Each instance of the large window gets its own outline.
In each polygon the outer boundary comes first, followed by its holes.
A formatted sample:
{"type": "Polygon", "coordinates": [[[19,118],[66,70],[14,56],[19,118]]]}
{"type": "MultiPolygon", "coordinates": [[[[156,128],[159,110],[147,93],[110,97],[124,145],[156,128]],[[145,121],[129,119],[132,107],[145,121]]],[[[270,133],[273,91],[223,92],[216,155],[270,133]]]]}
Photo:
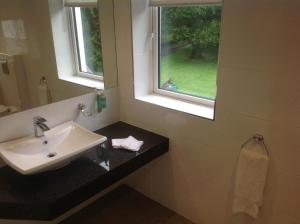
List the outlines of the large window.
{"type": "Polygon", "coordinates": [[[155,49],[154,59],[157,66],[154,84],[154,91],[159,94],[167,95],[173,97],[180,98],[184,100],[203,103],[209,105],[213,105],[215,100],[217,88],[216,82],[218,59],[219,40],[221,21],[221,5],[204,5],[182,6],[172,6],[167,6],[155,7],[154,20],[157,35],[155,49]]]}
{"type": "Polygon", "coordinates": [[[100,22],[99,19],[98,8],[94,7],[71,7],[70,9],[72,20],[71,18],[72,23],[74,40],[74,46],[76,65],[77,75],[84,76],[90,78],[102,79],[103,75],[102,53],[101,48],[100,22]]]}

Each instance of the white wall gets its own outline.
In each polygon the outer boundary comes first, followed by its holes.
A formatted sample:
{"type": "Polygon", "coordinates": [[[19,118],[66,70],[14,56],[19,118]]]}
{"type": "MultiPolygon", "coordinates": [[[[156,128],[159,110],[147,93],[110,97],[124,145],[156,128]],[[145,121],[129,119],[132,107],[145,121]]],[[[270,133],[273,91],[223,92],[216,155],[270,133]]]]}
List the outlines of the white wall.
{"type": "Polygon", "coordinates": [[[300,156],[300,93],[299,89],[300,73],[299,61],[300,43],[300,14],[298,10],[300,5],[298,0],[283,1],[279,0],[225,0],[222,40],[220,52],[220,64],[218,82],[218,94],[215,121],[211,121],[134,100],[133,93],[132,45],[130,7],[130,0],[116,0],[115,5],[119,79],[120,112],[121,120],[156,132],[169,137],[171,145],[169,153],[141,170],[130,178],[130,185],[159,202],[197,223],[204,224],[215,224],[250,223],[245,217],[233,217],[231,213],[233,182],[236,162],[243,142],[253,134],[258,132],[264,135],[271,155],[271,160],[265,196],[265,203],[256,224],[300,224],[299,206],[300,172],[299,160],[300,156]]]}
{"type": "Polygon", "coordinates": [[[52,96],[54,102],[85,94],[90,92],[90,88],[85,87],[58,79],[58,73],[56,63],[55,53],[52,32],[48,2],[47,0],[28,0],[23,2],[24,18],[25,20],[26,30],[28,37],[28,45],[29,51],[24,57],[30,90],[32,103],[33,107],[40,105],[38,94],[38,87],[41,77],[46,76],[52,96]]]}
{"type": "Polygon", "coordinates": [[[17,80],[18,76],[24,74],[17,74],[17,70],[16,65],[19,60],[15,57],[6,56],[4,57],[5,54],[16,55],[22,54],[26,54],[28,49],[28,44],[26,39],[21,33],[17,33],[9,32],[10,30],[3,29],[3,23],[9,20],[14,20],[14,22],[18,21],[22,21],[24,25],[24,11],[22,7],[22,3],[16,0],[8,1],[5,0],[5,3],[3,0],[0,2],[1,6],[5,5],[5,7],[0,7],[0,54],[2,54],[2,58],[8,59],[9,74],[4,74],[0,68],[0,86],[1,104],[8,106],[13,106],[16,108],[20,109],[22,105],[21,101],[18,87],[19,87],[17,80]]]}
{"type": "Polygon", "coordinates": [[[5,20],[23,20],[24,23],[24,11],[22,1],[18,0],[1,0],[0,4],[6,6],[0,8],[0,23],[1,21],[0,28],[0,52],[12,55],[26,54],[28,50],[28,44],[26,38],[24,38],[24,36],[19,33],[16,35],[3,30],[2,25],[2,21],[5,20]]]}

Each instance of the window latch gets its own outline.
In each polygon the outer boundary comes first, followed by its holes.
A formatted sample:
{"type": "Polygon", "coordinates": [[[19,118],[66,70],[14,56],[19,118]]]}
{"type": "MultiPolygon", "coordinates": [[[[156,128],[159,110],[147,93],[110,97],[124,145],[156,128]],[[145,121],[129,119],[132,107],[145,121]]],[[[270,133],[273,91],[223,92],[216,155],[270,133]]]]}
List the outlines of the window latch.
{"type": "Polygon", "coordinates": [[[150,51],[152,51],[154,38],[155,38],[155,33],[151,32],[153,33],[150,33],[150,37],[149,41],[150,43],[149,42],[150,51]]]}

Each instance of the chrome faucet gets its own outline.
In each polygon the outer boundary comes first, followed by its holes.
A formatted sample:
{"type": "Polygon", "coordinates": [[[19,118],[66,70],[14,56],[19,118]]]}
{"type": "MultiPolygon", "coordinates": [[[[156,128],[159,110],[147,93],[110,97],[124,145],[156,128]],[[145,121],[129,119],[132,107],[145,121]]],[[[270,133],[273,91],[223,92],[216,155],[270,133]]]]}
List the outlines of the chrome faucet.
{"type": "Polygon", "coordinates": [[[44,132],[50,130],[50,128],[44,123],[48,121],[44,118],[39,116],[37,116],[33,118],[34,131],[35,137],[40,138],[38,137],[42,137],[44,136],[44,132]]]}
{"type": "Polygon", "coordinates": [[[78,106],[78,110],[85,116],[92,116],[92,113],[88,111],[86,105],[84,104],[79,104],[78,106]]]}

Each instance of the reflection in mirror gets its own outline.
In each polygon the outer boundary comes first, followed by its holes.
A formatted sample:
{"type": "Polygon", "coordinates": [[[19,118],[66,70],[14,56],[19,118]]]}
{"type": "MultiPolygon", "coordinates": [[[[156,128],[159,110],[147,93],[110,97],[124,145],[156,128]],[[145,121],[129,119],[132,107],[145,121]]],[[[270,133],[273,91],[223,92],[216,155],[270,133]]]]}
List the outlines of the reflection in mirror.
{"type": "MultiPolygon", "coordinates": [[[[107,33],[109,21],[114,21],[108,16],[113,16],[112,7],[109,15],[102,21],[102,16],[99,20],[97,0],[88,1],[84,0],[65,0],[0,0],[0,116],[3,116],[77,96],[92,92],[96,88],[104,89],[103,78],[108,72],[114,78],[108,77],[107,88],[116,87],[116,82],[110,81],[116,79],[116,72],[115,55],[108,55],[107,62],[108,68],[102,60],[103,51],[114,52],[114,42],[110,42],[102,49],[100,40],[112,39],[113,33],[107,33]],[[75,2],[89,2],[93,5],[71,5],[75,2]],[[100,23],[103,28],[106,32],[100,34],[100,23]]],[[[114,0],[99,0],[105,6],[109,5],[114,0]]]]}

